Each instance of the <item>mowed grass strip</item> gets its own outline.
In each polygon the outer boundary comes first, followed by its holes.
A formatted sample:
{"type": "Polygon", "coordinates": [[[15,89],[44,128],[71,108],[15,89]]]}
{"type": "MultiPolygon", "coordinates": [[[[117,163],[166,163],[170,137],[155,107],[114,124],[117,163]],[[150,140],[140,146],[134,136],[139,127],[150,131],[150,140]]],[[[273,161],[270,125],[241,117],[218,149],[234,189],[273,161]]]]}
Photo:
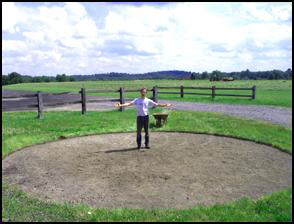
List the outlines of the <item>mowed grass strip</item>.
{"type": "MultiPolygon", "coordinates": [[[[115,110],[107,112],[87,112],[86,116],[78,112],[44,112],[44,119],[40,120],[36,119],[37,113],[33,112],[4,112],[2,118],[2,156],[21,148],[31,145],[56,140],[61,138],[112,132],[119,132],[136,131],[136,111],[132,109],[122,112],[115,110]]],[[[169,112],[169,120],[167,124],[161,128],[153,128],[150,130],[165,131],[184,131],[215,134],[242,138],[258,142],[270,144],[284,151],[291,153],[291,129],[287,128],[267,122],[244,119],[234,117],[220,113],[183,111],[174,110],[169,112]]],[[[150,110],[153,112],[165,111],[158,108],[150,110]]],[[[155,120],[152,115],[150,122],[155,124],[155,120]]]]}
{"type": "MultiPolygon", "coordinates": [[[[288,188],[282,191],[273,193],[258,200],[253,200],[245,197],[227,204],[217,204],[213,206],[196,206],[192,209],[182,210],[169,209],[171,210],[117,209],[112,210],[104,209],[95,209],[86,205],[49,203],[30,196],[7,183],[2,183],[2,221],[9,221],[172,221],[279,221],[292,221],[292,188],[288,188]]],[[[81,115],[80,112],[45,112],[43,121],[36,119],[36,112],[6,112],[2,114],[2,157],[26,146],[69,137],[103,133],[132,131],[136,131],[136,111],[132,109],[124,112],[115,111],[107,112],[89,112],[85,115],[81,115]]],[[[288,153],[292,153],[291,136],[291,129],[265,122],[237,118],[217,113],[213,113],[182,111],[170,111],[170,115],[167,125],[158,129],[153,128],[152,131],[183,131],[214,134],[239,137],[265,143],[275,146],[288,153]]],[[[150,112],[164,111],[161,109],[154,109],[150,112]]],[[[150,123],[155,123],[155,119],[151,116],[150,123]]]]}
{"type": "MultiPolygon", "coordinates": [[[[85,88],[88,90],[106,89],[107,90],[117,90],[121,87],[128,89],[139,89],[144,86],[150,89],[154,86],[180,86],[209,87],[213,86],[220,87],[249,87],[256,86],[256,99],[254,100],[243,97],[216,96],[213,102],[210,96],[184,95],[184,98],[180,98],[180,94],[159,94],[159,99],[175,100],[180,101],[194,102],[213,103],[240,104],[265,105],[288,107],[292,107],[292,80],[239,80],[231,82],[211,82],[207,80],[133,80],[131,81],[95,81],[73,82],[32,83],[26,83],[3,86],[3,89],[10,90],[35,91],[52,92],[78,92],[81,88],[85,88]]],[[[247,90],[216,90],[216,94],[228,94],[251,95],[253,91],[247,90]]],[[[110,96],[115,98],[119,98],[119,93],[90,93],[87,95],[96,96],[110,96]]],[[[198,90],[186,89],[185,92],[200,93],[206,93],[211,94],[211,90],[198,90]]],[[[180,89],[160,89],[159,91],[166,92],[180,92],[180,89]]],[[[126,98],[133,98],[138,97],[138,93],[126,93],[126,98]]],[[[149,96],[151,96],[152,92],[149,92],[149,96]]]]}
{"type": "Polygon", "coordinates": [[[163,210],[159,209],[154,210],[134,209],[95,209],[83,204],[78,204],[74,205],[69,203],[59,204],[45,202],[29,196],[15,187],[2,182],[2,221],[32,221],[36,222],[79,221],[102,221],[107,222],[114,221],[135,221],[139,222],[148,221],[152,222],[157,221],[171,222],[210,221],[242,221],[246,222],[251,221],[270,222],[275,221],[284,222],[288,222],[292,220],[292,189],[288,188],[282,191],[277,192],[259,199],[260,200],[254,200],[244,197],[234,202],[223,204],[217,204],[213,206],[204,206],[200,205],[193,208],[184,210],[168,209],[163,210]]]}

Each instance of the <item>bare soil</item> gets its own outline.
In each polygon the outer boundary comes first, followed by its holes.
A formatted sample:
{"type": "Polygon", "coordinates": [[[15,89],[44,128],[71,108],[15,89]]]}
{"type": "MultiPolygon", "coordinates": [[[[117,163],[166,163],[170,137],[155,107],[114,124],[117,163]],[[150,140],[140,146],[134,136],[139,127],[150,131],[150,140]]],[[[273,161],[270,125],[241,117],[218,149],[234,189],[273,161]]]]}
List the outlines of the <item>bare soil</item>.
{"type": "Polygon", "coordinates": [[[217,203],[225,203],[245,196],[255,199],[292,185],[292,156],[268,146],[238,139],[201,134],[169,132],[151,132],[150,136],[151,148],[141,152],[136,149],[136,133],[120,133],[89,136],[66,139],[25,148],[10,155],[2,161],[2,180],[16,185],[24,191],[43,200],[59,202],[82,203],[98,208],[143,208],[147,209],[156,208],[187,208],[200,204],[211,205],[217,203]]]}

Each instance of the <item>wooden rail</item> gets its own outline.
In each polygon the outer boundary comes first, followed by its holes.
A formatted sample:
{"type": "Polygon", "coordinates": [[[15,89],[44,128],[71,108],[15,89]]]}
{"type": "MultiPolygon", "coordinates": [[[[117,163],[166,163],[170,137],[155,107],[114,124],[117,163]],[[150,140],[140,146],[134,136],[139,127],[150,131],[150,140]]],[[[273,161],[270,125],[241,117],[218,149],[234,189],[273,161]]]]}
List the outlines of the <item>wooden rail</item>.
{"type": "Polygon", "coordinates": [[[63,92],[59,93],[43,93],[43,96],[47,96],[62,95],[76,95],[79,93],[77,92],[63,92]]]}
{"type": "Polygon", "coordinates": [[[64,105],[73,104],[82,103],[81,99],[80,101],[79,99],[78,101],[66,102],[52,103],[44,104],[44,106],[55,106],[64,105]]]}
{"type": "Polygon", "coordinates": [[[185,94],[192,95],[198,95],[211,96],[211,94],[199,93],[189,93],[185,92],[185,94]]]}
{"type": "MultiPolygon", "coordinates": [[[[87,102],[91,103],[96,102],[118,102],[121,100],[119,99],[95,99],[91,100],[87,100],[87,102]]],[[[126,98],[125,100],[127,100],[126,98]]]]}
{"type": "Polygon", "coordinates": [[[186,86],[183,88],[188,89],[204,89],[208,90],[212,88],[210,87],[186,87],[186,86]]]}
{"type": "Polygon", "coordinates": [[[244,97],[248,97],[252,99],[255,99],[256,97],[256,86],[254,86],[250,88],[238,88],[234,87],[230,88],[218,87],[214,86],[208,87],[194,87],[174,86],[175,87],[168,86],[159,86],[158,89],[180,89],[180,92],[168,92],[160,91],[157,93],[162,94],[179,94],[181,98],[183,98],[185,94],[194,95],[200,95],[211,96],[213,100],[216,96],[225,96],[244,97]],[[251,90],[252,92],[252,94],[250,95],[236,94],[218,94],[217,95],[216,90],[251,90]],[[192,89],[207,90],[211,90],[211,93],[197,93],[185,92],[184,89],[192,89]]]}
{"type": "MultiPolygon", "coordinates": [[[[39,91],[33,94],[24,94],[13,96],[5,96],[1,98],[5,99],[20,98],[26,97],[28,98],[32,97],[36,97],[36,104],[28,105],[24,106],[27,108],[33,107],[37,107],[38,111],[37,118],[42,119],[43,117],[44,106],[53,106],[71,104],[81,103],[81,113],[86,115],[87,103],[98,102],[119,102],[122,104],[128,101],[133,100],[133,98],[125,98],[125,92],[139,92],[141,89],[127,89],[127,90],[121,87],[117,90],[87,90],[83,88],[78,92],[73,92],[51,93],[43,93],[39,91]],[[80,93],[80,100],[75,100],[71,102],[43,103],[43,96],[61,95],[76,95],[80,93]],[[119,93],[119,98],[101,99],[87,99],[86,93],[106,93],[109,92],[119,93]]],[[[148,89],[148,91],[152,91],[152,95],[151,99],[156,102],[158,102],[158,94],[179,94],[182,99],[185,94],[192,95],[196,95],[211,96],[213,100],[217,96],[224,96],[245,97],[249,97],[252,99],[256,99],[256,86],[249,88],[240,88],[232,87],[234,88],[214,87],[216,86],[208,87],[200,87],[170,86],[155,86],[151,89],[148,89]],[[234,94],[220,94],[216,93],[216,90],[252,90],[252,95],[234,94]],[[211,93],[200,93],[184,92],[188,89],[211,90],[211,93]],[[160,89],[179,89],[181,92],[167,92],[157,91],[160,89]]],[[[21,105],[16,105],[15,109],[16,108],[24,107],[21,105]]],[[[124,111],[124,107],[120,107],[119,110],[124,111]]],[[[3,102],[2,101],[2,109],[10,109],[3,107],[3,102]]]]}
{"type": "Polygon", "coordinates": [[[98,93],[111,92],[119,92],[119,90],[88,90],[85,92],[90,93],[98,93]]]}
{"type": "Polygon", "coordinates": [[[38,95],[35,93],[33,94],[26,94],[16,95],[6,96],[2,96],[2,98],[23,98],[27,97],[27,98],[31,97],[35,97],[38,95]]]}

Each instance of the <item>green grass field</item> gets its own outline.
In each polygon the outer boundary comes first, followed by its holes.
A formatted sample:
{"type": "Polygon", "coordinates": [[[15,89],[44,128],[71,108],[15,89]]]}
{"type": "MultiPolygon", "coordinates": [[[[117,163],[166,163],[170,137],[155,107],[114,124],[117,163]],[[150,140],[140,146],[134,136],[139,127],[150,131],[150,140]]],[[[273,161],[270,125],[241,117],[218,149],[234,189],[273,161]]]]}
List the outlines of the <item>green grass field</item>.
{"type": "MultiPolygon", "coordinates": [[[[288,107],[292,107],[292,80],[250,80],[246,81],[244,80],[229,82],[210,82],[206,80],[135,80],[133,81],[98,81],[76,82],[31,83],[27,83],[3,86],[3,89],[12,90],[34,91],[53,92],[78,92],[82,87],[88,90],[109,89],[118,90],[120,86],[129,89],[138,89],[144,86],[151,89],[154,85],[161,86],[178,86],[182,85],[185,86],[210,87],[214,85],[218,87],[249,87],[256,86],[256,100],[249,99],[251,98],[238,97],[218,96],[212,101],[210,96],[185,95],[182,99],[178,93],[177,95],[171,94],[159,94],[159,100],[162,99],[183,101],[196,102],[210,103],[243,104],[266,105],[288,107]]],[[[252,95],[252,90],[217,90],[216,94],[233,94],[252,95]]],[[[90,93],[87,95],[110,96],[117,98],[119,97],[119,93],[90,93]]],[[[211,90],[185,90],[185,91],[197,93],[211,93],[211,90]]],[[[138,93],[126,93],[126,98],[134,98],[138,96],[138,93]]],[[[162,89],[158,91],[178,92],[180,91],[175,89],[171,90],[164,90],[162,89]]],[[[149,92],[149,97],[151,97],[153,93],[149,92]]]]}
{"type": "MultiPolygon", "coordinates": [[[[134,209],[116,209],[110,210],[92,208],[86,205],[76,204],[62,204],[48,203],[32,197],[7,183],[2,183],[2,220],[19,221],[172,221],[279,221],[292,221],[292,186],[261,198],[255,201],[249,198],[242,198],[236,201],[225,204],[217,204],[213,206],[196,206],[190,209],[182,210],[171,209],[165,210],[158,209],[154,210],[134,209]]],[[[35,112],[2,112],[2,158],[15,151],[27,146],[59,139],[61,137],[70,137],[97,134],[102,133],[136,131],[136,110],[131,109],[121,112],[116,110],[108,112],[89,112],[85,115],[81,115],[80,112],[45,112],[44,120],[37,120],[35,112]]],[[[161,128],[152,128],[151,131],[181,131],[214,134],[241,138],[271,145],[292,155],[291,129],[276,125],[267,122],[250,120],[233,117],[217,113],[182,111],[170,111],[170,118],[168,124],[161,128]]],[[[162,111],[162,108],[152,109],[150,113],[162,111]]],[[[150,123],[155,123],[155,118],[151,117],[150,123]]]]}

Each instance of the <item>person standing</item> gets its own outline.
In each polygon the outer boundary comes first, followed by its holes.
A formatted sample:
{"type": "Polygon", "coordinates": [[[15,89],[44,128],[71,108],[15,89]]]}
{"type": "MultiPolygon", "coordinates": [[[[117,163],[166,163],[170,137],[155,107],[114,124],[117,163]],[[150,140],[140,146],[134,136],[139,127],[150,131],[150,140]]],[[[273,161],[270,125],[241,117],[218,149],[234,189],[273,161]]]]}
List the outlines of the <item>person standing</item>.
{"type": "Polygon", "coordinates": [[[142,137],[141,132],[143,127],[144,127],[145,135],[145,147],[146,149],[150,149],[149,142],[149,133],[148,129],[149,125],[149,114],[148,110],[150,106],[168,107],[173,105],[171,104],[160,104],[155,102],[147,97],[147,88],[142,88],[140,91],[141,97],[137,98],[132,101],[128,103],[121,104],[116,102],[115,106],[120,107],[125,107],[135,105],[137,110],[137,139],[136,137],[137,145],[137,149],[141,149],[141,143],[142,137]]]}

